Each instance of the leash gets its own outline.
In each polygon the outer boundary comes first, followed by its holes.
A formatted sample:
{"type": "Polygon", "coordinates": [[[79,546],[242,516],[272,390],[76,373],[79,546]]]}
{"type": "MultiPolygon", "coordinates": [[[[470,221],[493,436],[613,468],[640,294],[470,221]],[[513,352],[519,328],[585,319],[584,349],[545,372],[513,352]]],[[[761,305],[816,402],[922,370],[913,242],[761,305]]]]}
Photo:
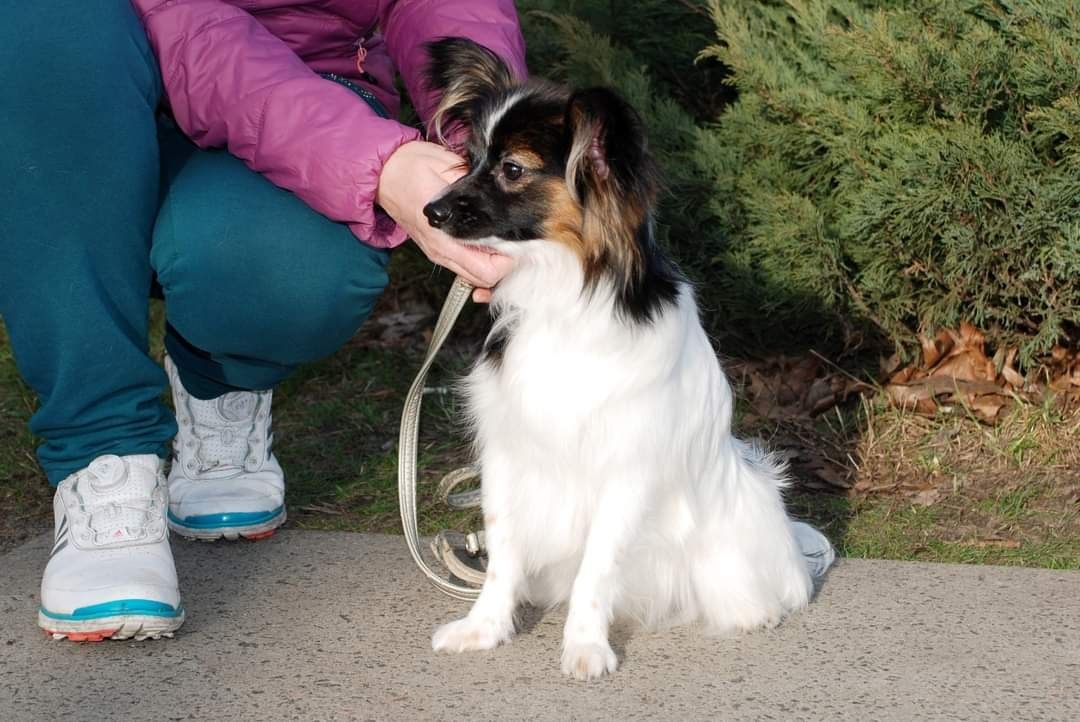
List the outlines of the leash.
{"type": "MultiPolygon", "coordinates": [[[[426,377],[436,356],[470,297],[473,287],[458,276],[447,296],[436,323],[426,356],[407,394],[401,420],[398,450],[398,485],[400,514],[407,545],[415,563],[433,585],[448,596],[464,601],[474,601],[479,595],[478,586],[483,584],[484,572],[460,559],[459,550],[464,550],[470,557],[479,558],[484,549],[483,532],[466,534],[444,530],[437,535],[431,545],[431,551],[453,576],[473,586],[463,586],[447,579],[428,564],[421,552],[417,515],[417,467],[419,419],[426,377]]],[[[440,481],[438,493],[449,506],[456,509],[468,509],[480,506],[480,489],[455,493],[459,485],[479,477],[479,469],[473,465],[450,472],[440,481]]]]}

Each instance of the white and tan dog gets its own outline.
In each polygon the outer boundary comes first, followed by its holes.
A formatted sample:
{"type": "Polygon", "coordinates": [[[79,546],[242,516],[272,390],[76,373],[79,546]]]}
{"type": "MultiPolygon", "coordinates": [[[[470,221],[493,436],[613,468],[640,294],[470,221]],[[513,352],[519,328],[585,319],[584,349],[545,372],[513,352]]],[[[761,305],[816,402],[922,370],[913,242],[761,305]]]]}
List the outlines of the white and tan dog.
{"type": "Polygon", "coordinates": [[[484,353],[464,383],[483,477],[482,495],[489,563],[482,594],[466,617],[438,628],[432,642],[436,650],[457,652],[492,648],[512,637],[518,604],[569,604],[562,651],[562,671],[583,680],[614,671],[618,662],[607,638],[613,617],[626,616],[651,627],[698,622],[723,633],[769,626],[808,604],[813,591],[812,569],[821,574],[832,560],[832,549],[820,532],[788,518],[782,498],[783,470],[767,455],[731,435],[732,393],[700,322],[692,289],[654,241],[651,217],[659,186],[639,116],[624,102],[605,88],[574,92],[539,81],[518,83],[495,56],[467,40],[447,39],[432,45],[432,84],[445,92],[436,123],[462,123],[470,128],[469,173],[424,210],[431,224],[466,242],[488,245],[516,259],[515,269],[494,290],[491,306],[495,319],[484,353]]]}

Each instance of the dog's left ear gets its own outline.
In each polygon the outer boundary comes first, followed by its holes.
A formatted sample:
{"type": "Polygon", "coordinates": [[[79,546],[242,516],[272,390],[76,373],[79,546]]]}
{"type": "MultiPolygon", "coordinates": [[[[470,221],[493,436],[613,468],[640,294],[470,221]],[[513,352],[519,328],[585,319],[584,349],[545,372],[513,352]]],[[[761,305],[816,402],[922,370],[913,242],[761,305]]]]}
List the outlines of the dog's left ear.
{"type": "Polygon", "coordinates": [[[648,148],[643,120],[631,106],[614,92],[605,88],[593,88],[575,92],[568,101],[565,124],[569,134],[566,179],[571,192],[584,208],[584,238],[597,254],[612,255],[633,264],[639,257],[638,241],[641,228],[647,225],[660,189],[659,174],[648,148]]]}
{"type": "Polygon", "coordinates": [[[478,108],[478,101],[514,87],[519,83],[505,62],[494,53],[469,39],[457,37],[449,37],[426,44],[429,58],[426,75],[429,88],[442,92],[442,98],[429,123],[430,134],[442,140],[444,129],[452,123],[460,123],[468,127],[472,125],[478,108]]]}
{"type": "Polygon", "coordinates": [[[585,183],[599,187],[604,184],[613,184],[624,193],[656,191],[656,169],[648,150],[644,124],[638,113],[624,100],[612,90],[600,87],[577,91],[570,98],[567,109],[566,125],[572,136],[568,165],[578,183],[585,183]],[[647,186],[638,188],[633,186],[643,180],[647,186]]]}

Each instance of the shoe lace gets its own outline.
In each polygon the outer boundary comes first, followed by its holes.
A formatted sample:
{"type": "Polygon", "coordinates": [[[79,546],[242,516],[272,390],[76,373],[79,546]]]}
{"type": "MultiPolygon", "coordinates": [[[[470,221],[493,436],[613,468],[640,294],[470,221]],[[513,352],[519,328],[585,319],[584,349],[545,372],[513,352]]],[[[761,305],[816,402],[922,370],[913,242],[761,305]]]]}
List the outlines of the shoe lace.
{"type": "Polygon", "coordinates": [[[148,527],[157,513],[157,503],[152,499],[147,499],[144,503],[123,502],[106,502],[83,506],[88,515],[87,528],[96,542],[104,537],[106,541],[119,536],[129,541],[149,536],[148,527]],[[122,523],[125,521],[133,521],[136,523],[122,523]],[[138,514],[137,520],[132,513],[138,514]]]}
{"type": "Polygon", "coordinates": [[[84,520],[83,539],[90,540],[99,545],[117,541],[132,541],[148,537],[152,534],[151,525],[163,516],[164,503],[155,492],[145,496],[128,495],[118,498],[89,501],[81,491],[80,487],[82,483],[91,484],[93,475],[86,470],[82,470],[77,477],[73,488],[78,498],[84,520]]]}

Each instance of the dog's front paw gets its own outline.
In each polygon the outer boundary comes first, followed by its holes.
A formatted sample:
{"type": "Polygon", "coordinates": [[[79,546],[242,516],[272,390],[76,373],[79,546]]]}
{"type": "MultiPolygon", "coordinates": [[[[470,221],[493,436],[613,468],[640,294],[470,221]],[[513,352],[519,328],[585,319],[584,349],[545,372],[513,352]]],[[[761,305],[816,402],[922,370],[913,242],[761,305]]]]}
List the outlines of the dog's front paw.
{"type": "Polygon", "coordinates": [[[605,641],[601,643],[566,643],[563,650],[561,666],[564,673],[579,680],[587,680],[597,678],[607,673],[613,673],[617,668],[618,662],[615,654],[608,643],[605,641]]]}
{"type": "Polygon", "coordinates": [[[432,639],[432,648],[438,652],[460,652],[491,649],[508,640],[513,632],[512,625],[508,628],[492,619],[475,619],[468,617],[442,625],[435,632],[432,639]]]}

